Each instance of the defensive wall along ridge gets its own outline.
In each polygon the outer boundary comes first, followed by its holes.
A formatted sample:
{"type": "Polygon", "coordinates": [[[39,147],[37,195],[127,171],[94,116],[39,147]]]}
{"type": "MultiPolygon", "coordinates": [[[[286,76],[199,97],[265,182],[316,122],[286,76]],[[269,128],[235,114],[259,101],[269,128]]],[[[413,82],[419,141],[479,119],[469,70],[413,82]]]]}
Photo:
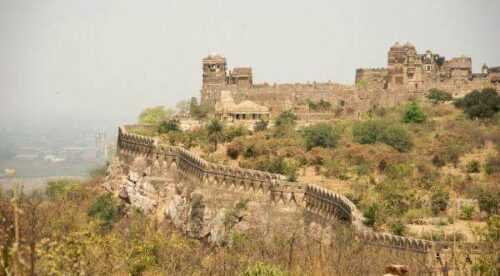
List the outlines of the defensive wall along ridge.
{"type": "Polygon", "coordinates": [[[246,190],[261,190],[270,195],[271,200],[301,205],[308,211],[327,222],[339,219],[346,221],[352,225],[357,239],[367,244],[420,253],[438,252],[450,246],[447,242],[439,242],[400,236],[387,233],[376,232],[363,224],[364,217],[357,207],[349,199],[342,195],[316,185],[297,182],[293,183],[285,181],[285,176],[261,171],[225,166],[206,161],[187,149],[180,147],[160,144],[158,139],[132,133],[128,130],[136,128],[142,128],[146,126],[134,125],[119,127],[117,148],[117,152],[120,157],[143,157],[155,167],[162,169],[174,164],[177,168],[176,172],[186,179],[196,183],[210,183],[208,184],[242,187],[246,190]]]}

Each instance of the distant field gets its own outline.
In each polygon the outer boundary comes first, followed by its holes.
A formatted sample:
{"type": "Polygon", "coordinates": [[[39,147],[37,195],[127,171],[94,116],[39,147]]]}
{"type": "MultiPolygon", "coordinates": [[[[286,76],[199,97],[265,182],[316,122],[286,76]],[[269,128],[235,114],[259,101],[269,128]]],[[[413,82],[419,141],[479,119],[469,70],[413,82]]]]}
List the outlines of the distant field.
{"type": "Polygon", "coordinates": [[[54,176],[52,177],[26,177],[4,178],[0,178],[0,190],[8,190],[12,189],[15,185],[19,185],[23,187],[23,192],[29,193],[36,190],[45,190],[48,181],[60,179],[72,179],[85,180],[85,177],[79,176],[54,176]]]}
{"type": "Polygon", "coordinates": [[[82,177],[88,175],[89,171],[103,165],[96,162],[66,162],[55,163],[38,160],[31,161],[10,159],[6,160],[0,160],[0,175],[2,175],[5,169],[9,168],[16,169],[16,177],[27,177],[34,178],[41,177],[64,176],[69,175],[82,177]]]}

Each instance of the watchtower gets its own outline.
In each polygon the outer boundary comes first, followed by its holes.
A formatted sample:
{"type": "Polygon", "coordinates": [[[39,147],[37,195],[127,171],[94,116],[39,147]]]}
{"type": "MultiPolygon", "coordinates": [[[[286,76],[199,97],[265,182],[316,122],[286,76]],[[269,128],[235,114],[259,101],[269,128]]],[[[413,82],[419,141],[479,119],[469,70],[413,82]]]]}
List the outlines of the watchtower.
{"type": "Polygon", "coordinates": [[[205,105],[209,107],[214,107],[220,95],[221,88],[223,88],[227,83],[228,79],[227,75],[226,60],[223,56],[216,54],[212,54],[202,59],[202,64],[203,76],[202,81],[201,100],[201,104],[205,105]]]}
{"type": "Polygon", "coordinates": [[[202,60],[203,72],[203,88],[218,87],[222,86],[226,84],[226,59],[222,56],[217,54],[213,54],[206,57],[202,60]]]}

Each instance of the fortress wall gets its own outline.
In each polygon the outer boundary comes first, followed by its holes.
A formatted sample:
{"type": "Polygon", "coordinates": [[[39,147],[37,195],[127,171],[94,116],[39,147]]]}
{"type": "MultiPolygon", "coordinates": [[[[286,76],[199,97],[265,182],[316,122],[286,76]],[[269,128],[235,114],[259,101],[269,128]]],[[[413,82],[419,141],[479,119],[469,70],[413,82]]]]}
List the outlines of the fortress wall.
{"type": "Polygon", "coordinates": [[[364,216],[351,201],[342,195],[318,186],[302,183],[293,183],[284,181],[284,176],[261,171],[230,167],[209,162],[184,148],[160,144],[156,139],[127,132],[130,127],[120,127],[118,137],[118,151],[120,158],[126,159],[132,156],[146,157],[150,163],[158,167],[168,168],[172,163],[176,164],[178,174],[195,183],[206,183],[225,187],[230,186],[239,187],[249,191],[261,190],[268,193],[272,201],[293,202],[298,205],[305,201],[304,208],[309,212],[317,215],[327,222],[339,218],[349,222],[355,231],[357,238],[369,244],[420,253],[427,253],[432,250],[436,251],[446,246],[442,243],[438,244],[430,241],[374,232],[363,224],[364,216]]]}
{"type": "Polygon", "coordinates": [[[355,81],[356,85],[360,85],[370,87],[382,89],[384,88],[388,78],[389,72],[386,68],[362,68],[356,70],[355,81]]]}
{"type": "Polygon", "coordinates": [[[488,79],[484,78],[474,78],[471,80],[458,79],[454,80],[452,79],[444,81],[426,82],[424,90],[427,91],[432,88],[436,88],[442,90],[452,93],[453,97],[462,97],[474,90],[479,90],[490,87],[496,88],[499,91],[498,87],[495,87],[488,79]]]}
{"type": "MultiPolygon", "coordinates": [[[[329,83],[315,83],[311,84],[299,84],[259,85],[249,88],[243,88],[232,85],[222,88],[216,93],[220,93],[220,90],[226,90],[231,92],[232,96],[236,103],[249,100],[269,108],[272,116],[276,116],[282,112],[288,110],[292,110],[303,120],[323,120],[332,119],[341,115],[346,115],[353,118],[358,118],[362,112],[366,112],[376,106],[381,107],[391,107],[411,98],[422,96],[422,93],[410,92],[406,89],[386,89],[370,87],[358,87],[329,83]],[[313,112],[309,112],[307,105],[308,101],[319,102],[321,99],[332,103],[332,110],[321,114],[313,112]]],[[[381,69],[373,69],[375,70],[384,71],[381,69]]],[[[215,94],[214,98],[220,97],[215,94]]]]}

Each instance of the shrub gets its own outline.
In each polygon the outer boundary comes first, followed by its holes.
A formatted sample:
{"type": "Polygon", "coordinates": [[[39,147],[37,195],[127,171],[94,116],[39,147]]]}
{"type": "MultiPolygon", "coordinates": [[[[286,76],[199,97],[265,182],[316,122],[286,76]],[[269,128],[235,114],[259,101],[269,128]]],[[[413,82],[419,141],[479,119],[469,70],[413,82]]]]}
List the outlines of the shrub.
{"type": "Polygon", "coordinates": [[[277,117],[275,121],[275,125],[276,127],[289,126],[293,126],[295,125],[298,118],[292,111],[285,111],[280,114],[277,117]]]}
{"type": "Polygon", "coordinates": [[[413,144],[409,132],[404,128],[396,124],[388,124],[383,121],[377,120],[368,120],[370,121],[361,122],[354,124],[352,134],[353,132],[353,140],[361,144],[372,144],[377,142],[381,142],[386,144],[396,149],[401,152],[405,152],[411,149],[413,144]]]}
{"type": "Polygon", "coordinates": [[[392,180],[387,180],[379,184],[377,187],[383,201],[383,206],[389,215],[396,216],[402,216],[409,210],[413,195],[409,189],[409,186],[405,182],[401,180],[391,179],[392,180]]]}
{"type": "Polygon", "coordinates": [[[421,123],[425,122],[426,118],[426,117],[425,113],[421,110],[420,106],[415,102],[411,102],[413,103],[408,104],[405,111],[403,118],[403,122],[406,123],[421,123]]]}
{"type": "Polygon", "coordinates": [[[249,267],[244,271],[242,275],[245,276],[283,276],[288,275],[278,267],[270,264],[260,263],[262,262],[257,262],[257,263],[249,267]]]}
{"type": "Polygon", "coordinates": [[[393,234],[397,235],[402,236],[405,234],[406,230],[406,226],[401,222],[397,221],[390,224],[390,229],[393,234]]]}
{"type": "Polygon", "coordinates": [[[179,120],[175,119],[169,119],[171,120],[164,121],[160,123],[159,128],[159,133],[167,133],[180,130],[179,124],[180,124],[179,120]]]}
{"type": "Polygon", "coordinates": [[[434,103],[450,101],[452,100],[452,95],[449,93],[445,91],[433,88],[434,89],[430,89],[426,97],[430,100],[434,102],[434,103]]]}
{"type": "Polygon", "coordinates": [[[439,189],[435,191],[434,191],[431,196],[431,209],[434,215],[436,215],[440,213],[441,212],[445,211],[448,205],[449,199],[449,192],[439,189]]]}
{"type": "Polygon", "coordinates": [[[377,221],[377,217],[379,210],[379,206],[375,203],[371,205],[363,212],[364,219],[363,223],[368,226],[373,227],[377,221]]]}
{"type": "Polygon", "coordinates": [[[201,119],[206,118],[210,110],[210,108],[206,105],[198,104],[197,98],[196,97],[192,97],[189,106],[189,111],[191,116],[197,119],[201,119]]]}
{"type": "Polygon", "coordinates": [[[118,216],[120,209],[118,203],[114,199],[111,193],[105,193],[95,199],[89,208],[87,212],[89,216],[94,218],[100,221],[105,229],[109,229],[112,225],[118,218],[118,216]]]}
{"type": "Polygon", "coordinates": [[[353,132],[353,138],[355,142],[362,144],[373,144],[377,142],[382,134],[384,130],[385,126],[382,121],[376,120],[370,120],[368,121],[360,122],[354,124],[352,132],[353,132]]]}
{"type": "Polygon", "coordinates": [[[278,116],[275,121],[274,136],[277,137],[288,137],[293,135],[295,128],[297,119],[298,119],[296,115],[291,111],[286,111],[278,115],[278,116]]]}
{"type": "Polygon", "coordinates": [[[140,114],[138,119],[139,123],[144,124],[153,124],[157,125],[164,121],[168,120],[171,116],[173,114],[173,110],[170,109],[163,106],[156,106],[158,107],[153,107],[144,109],[140,114]]]}
{"type": "Polygon", "coordinates": [[[332,106],[331,103],[322,99],[318,102],[317,103],[310,100],[307,101],[308,106],[310,110],[315,111],[328,111],[330,110],[332,106]]]}
{"type": "Polygon", "coordinates": [[[460,217],[465,220],[469,220],[471,219],[474,212],[474,206],[466,205],[462,205],[461,208],[461,213],[460,217]]]}
{"type": "Polygon", "coordinates": [[[305,128],[303,131],[303,136],[305,140],[306,147],[307,151],[314,147],[332,148],[336,146],[340,136],[338,132],[334,127],[329,124],[325,123],[320,123],[305,128]]]}
{"type": "Polygon", "coordinates": [[[475,90],[467,95],[463,98],[459,99],[455,102],[455,106],[464,110],[464,112],[469,118],[474,119],[481,119],[492,118],[500,109],[500,97],[494,88],[486,88],[481,91],[475,90]]]}
{"type": "Polygon", "coordinates": [[[257,153],[256,155],[255,145],[252,144],[248,146],[244,149],[243,156],[246,158],[251,158],[256,157],[257,153]]]}
{"type": "Polygon", "coordinates": [[[60,180],[48,181],[46,191],[47,196],[51,199],[53,200],[65,197],[73,191],[77,190],[80,186],[80,182],[68,179],[62,179],[60,180]]]}
{"type": "Polygon", "coordinates": [[[230,142],[235,138],[243,136],[246,136],[248,133],[249,132],[247,128],[241,125],[237,125],[239,126],[231,126],[224,129],[224,135],[225,141],[230,142]]]}
{"type": "Polygon", "coordinates": [[[480,210],[485,212],[491,215],[492,214],[498,214],[500,211],[500,190],[496,188],[488,188],[480,187],[482,188],[478,188],[475,192],[475,197],[478,201],[479,206],[480,210]]]}
{"type": "Polygon", "coordinates": [[[405,128],[395,125],[387,127],[380,138],[380,141],[396,149],[401,152],[406,152],[410,150],[413,145],[409,132],[405,128]]]}
{"type": "Polygon", "coordinates": [[[325,170],[324,175],[327,177],[336,177],[340,179],[348,179],[348,177],[346,173],[347,171],[347,167],[343,161],[335,158],[331,159],[329,159],[325,160],[324,165],[325,170]]]}
{"type": "Polygon", "coordinates": [[[233,141],[232,143],[227,146],[226,154],[232,159],[237,159],[239,155],[243,152],[244,148],[244,145],[239,141],[233,141]]]}
{"type": "Polygon", "coordinates": [[[485,163],[485,172],[490,175],[493,174],[500,173],[500,155],[496,154],[498,155],[489,155],[485,163]]]}
{"type": "Polygon", "coordinates": [[[254,130],[255,131],[257,132],[266,130],[268,126],[269,122],[265,120],[261,119],[259,120],[255,123],[254,130]]]}
{"type": "Polygon", "coordinates": [[[432,159],[432,163],[437,167],[442,167],[447,163],[438,155],[434,155],[432,159]]]}
{"type": "Polygon", "coordinates": [[[469,173],[479,173],[480,171],[480,165],[479,161],[475,160],[470,160],[466,165],[466,171],[469,173]]]}

